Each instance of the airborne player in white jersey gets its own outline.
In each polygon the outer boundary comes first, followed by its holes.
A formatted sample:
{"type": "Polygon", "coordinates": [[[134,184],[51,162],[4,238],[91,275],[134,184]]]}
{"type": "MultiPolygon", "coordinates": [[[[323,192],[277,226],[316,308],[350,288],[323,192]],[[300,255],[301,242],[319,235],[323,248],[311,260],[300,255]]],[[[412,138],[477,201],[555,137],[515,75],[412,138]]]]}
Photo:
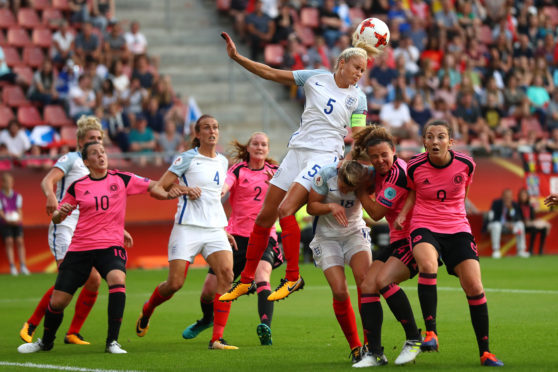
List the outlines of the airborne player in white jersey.
{"type": "Polygon", "coordinates": [[[278,217],[282,230],[282,239],[285,256],[287,262],[286,275],[277,289],[267,299],[271,301],[283,299],[293,292],[303,288],[304,282],[299,273],[298,263],[299,259],[300,230],[294,214],[307,201],[313,178],[324,165],[332,163],[342,158],[344,154],[344,138],[348,132],[347,127],[359,128],[365,126],[367,105],[365,95],[356,85],[366,70],[368,53],[362,48],[349,48],[343,51],[337,59],[334,73],[321,70],[299,71],[289,71],[272,68],[264,64],[258,63],[238,54],[234,43],[227,34],[223,33],[229,57],[249,71],[263,78],[287,85],[295,84],[304,87],[306,102],[299,129],[293,134],[289,142],[289,151],[272,179],[261,210],[255,222],[249,241],[245,266],[240,279],[229,292],[220,297],[220,301],[231,301],[251,291],[257,266],[267,246],[270,230],[278,217]]]}

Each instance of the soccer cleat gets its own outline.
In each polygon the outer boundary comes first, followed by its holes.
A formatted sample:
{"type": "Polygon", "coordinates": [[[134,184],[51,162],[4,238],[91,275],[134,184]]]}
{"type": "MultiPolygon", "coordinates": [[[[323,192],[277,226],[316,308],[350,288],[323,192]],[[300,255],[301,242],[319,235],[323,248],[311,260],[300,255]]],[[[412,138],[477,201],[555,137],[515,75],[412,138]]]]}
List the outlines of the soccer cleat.
{"type": "Polygon", "coordinates": [[[21,330],[20,331],[20,337],[24,342],[31,343],[37,326],[29,323],[25,322],[21,330]]]}
{"type": "Polygon", "coordinates": [[[84,338],[78,333],[74,333],[72,334],[66,334],[64,341],[65,344],[70,344],[85,345],[89,345],[90,343],[84,340],[84,338]]]}
{"type": "Polygon", "coordinates": [[[268,296],[267,301],[276,301],[284,299],[292,293],[299,290],[303,289],[305,283],[302,277],[300,275],[296,281],[289,281],[286,279],[282,279],[280,284],[275,291],[268,296]]]}
{"type": "Polygon", "coordinates": [[[18,274],[18,273],[17,269],[15,265],[10,265],[10,272],[12,276],[17,276],[18,274]]]}
{"type": "Polygon", "coordinates": [[[521,251],[517,253],[517,256],[523,258],[528,258],[530,257],[530,253],[525,251],[521,251]]]}
{"type": "Polygon", "coordinates": [[[500,251],[493,251],[492,256],[493,259],[499,259],[501,258],[501,254],[500,251]]]}
{"type": "Polygon", "coordinates": [[[146,334],[149,328],[149,318],[143,316],[143,312],[141,312],[136,324],[136,333],[138,337],[144,337],[146,334]]]}
{"type": "Polygon", "coordinates": [[[210,349],[225,350],[236,350],[239,348],[238,347],[230,345],[222,338],[219,339],[214,341],[210,341],[209,344],[208,348],[210,349]]]}
{"type": "Polygon", "coordinates": [[[106,347],[105,352],[113,354],[126,354],[127,352],[126,350],[122,349],[121,345],[115,340],[106,345],[106,347]]]}
{"type": "Polygon", "coordinates": [[[260,340],[261,345],[265,346],[266,345],[272,345],[271,328],[267,325],[263,323],[262,323],[257,326],[257,334],[260,340]]]}
{"type": "Polygon", "coordinates": [[[401,365],[413,361],[421,351],[421,340],[407,340],[404,344],[401,352],[395,361],[395,365],[401,365]]]}
{"type": "Polygon", "coordinates": [[[487,351],[485,351],[481,357],[480,359],[482,367],[483,366],[499,367],[504,366],[504,363],[498,359],[497,359],[495,355],[487,351]]]}
{"type": "Polygon", "coordinates": [[[22,274],[27,276],[31,274],[29,270],[25,265],[21,265],[20,267],[20,271],[22,274]]]}
{"type": "Polygon", "coordinates": [[[426,331],[426,333],[420,347],[422,352],[438,351],[439,346],[438,342],[438,338],[435,332],[433,331],[426,331]]]}
{"type": "Polygon", "coordinates": [[[41,339],[36,339],[38,340],[32,343],[25,343],[19,346],[17,349],[19,353],[27,354],[28,353],[34,353],[40,351],[48,351],[52,349],[53,347],[53,343],[46,345],[43,343],[41,339]]]}
{"type": "Polygon", "coordinates": [[[239,281],[235,282],[232,287],[228,292],[224,294],[219,297],[219,301],[226,302],[234,301],[239,297],[243,295],[255,293],[256,289],[254,282],[248,283],[249,284],[243,283],[239,280],[239,281]]]}
{"type": "Polygon", "coordinates": [[[361,356],[361,360],[358,362],[353,364],[352,367],[357,368],[372,367],[385,365],[389,362],[383,352],[383,347],[381,352],[376,354],[369,351],[365,353],[361,356]]]}
{"type": "Polygon", "coordinates": [[[363,348],[361,347],[356,347],[352,349],[349,355],[350,360],[351,358],[352,364],[353,364],[357,363],[361,361],[363,355],[362,350],[363,352],[363,348]]]}
{"type": "Polygon", "coordinates": [[[196,337],[200,333],[213,325],[213,322],[205,323],[200,320],[197,320],[196,322],[190,325],[183,331],[182,336],[185,339],[192,339],[196,337]]]}

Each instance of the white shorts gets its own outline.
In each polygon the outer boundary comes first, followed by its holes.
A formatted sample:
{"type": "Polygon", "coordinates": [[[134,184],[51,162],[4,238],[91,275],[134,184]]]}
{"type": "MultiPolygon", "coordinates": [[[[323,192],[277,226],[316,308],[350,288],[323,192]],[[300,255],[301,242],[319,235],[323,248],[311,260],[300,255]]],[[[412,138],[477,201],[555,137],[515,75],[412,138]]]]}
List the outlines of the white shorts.
{"type": "Polygon", "coordinates": [[[333,266],[343,266],[349,264],[354,254],[361,252],[368,252],[371,256],[370,228],[363,228],[356,233],[346,237],[338,239],[322,237],[315,237],[310,244],[316,266],[320,268],[324,271],[333,266]]]}
{"type": "Polygon", "coordinates": [[[299,183],[309,191],[311,187],[313,179],[322,166],[333,163],[339,160],[339,155],[332,152],[318,152],[313,150],[303,149],[290,149],[272,178],[270,183],[283,190],[287,191],[293,182],[299,183]]]}
{"type": "Polygon", "coordinates": [[[225,231],[223,228],[207,228],[189,225],[184,225],[174,224],[169,240],[168,249],[168,260],[185,260],[192,263],[196,255],[201,253],[205,259],[213,253],[220,251],[228,251],[233,252],[225,231]]]}
{"type": "Polygon", "coordinates": [[[63,259],[70,245],[73,235],[76,226],[69,226],[64,224],[60,224],[56,225],[51,223],[48,230],[48,243],[52,254],[57,261],[63,259]]]}

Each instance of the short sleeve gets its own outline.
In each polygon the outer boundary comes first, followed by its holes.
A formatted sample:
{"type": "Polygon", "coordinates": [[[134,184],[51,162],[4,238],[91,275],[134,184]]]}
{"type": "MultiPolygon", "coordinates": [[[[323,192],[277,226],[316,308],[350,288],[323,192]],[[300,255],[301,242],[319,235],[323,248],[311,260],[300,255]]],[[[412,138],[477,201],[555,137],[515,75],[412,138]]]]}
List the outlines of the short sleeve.
{"type": "Polygon", "coordinates": [[[135,195],[140,194],[147,193],[151,180],[146,177],[142,177],[131,173],[131,177],[128,183],[126,188],[127,192],[127,195],[135,195]]]}
{"type": "Polygon", "coordinates": [[[412,190],[416,190],[415,184],[413,179],[408,173],[407,176],[407,187],[412,190]]]}
{"type": "MultiPolygon", "coordinates": [[[[66,203],[67,203],[74,206],[77,206],[77,201],[74,196],[73,193],[69,192],[66,192],[64,195],[63,199],[60,202],[58,206],[58,211],[62,205],[66,203]]],[[[71,185],[75,185],[75,183],[71,185]]]]}
{"type": "Polygon", "coordinates": [[[297,71],[293,71],[293,75],[295,83],[298,86],[303,86],[307,80],[311,77],[315,75],[327,73],[325,74],[332,74],[328,71],[324,70],[295,70],[297,71]]]}
{"type": "Polygon", "coordinates": [[[197,152],[194,148],[181,154],[174,160],[172,164],[168,169],[171,172],[180,177],[187,171],[190,165],[192,160],[197,152]]]}
{"type": "Polygon", "coordinates": [[[316,175],[313,180],[312,185],[312,189],[316,192],[321,195],[327,195],[328,191],[327,178],[324,171],[323,167],[316,175]]]}
{"type": "Polygon", "coordinates": [[[59,158],[57,162],[55,163],[54,167],[58,168],[63,171],[64,174],[67,174],[71,169],[77,157],[77,154],[72,153],[68,153],[59,158]]]}
{"type": "Polygon", "coordinates": [[[236,167],[231,167],[227,172],[225,183],[228,185],[229,189],[232,189],[236,183],[237,181],[237,176],[234,171],[237,167],[235,166],[236,167]]]}

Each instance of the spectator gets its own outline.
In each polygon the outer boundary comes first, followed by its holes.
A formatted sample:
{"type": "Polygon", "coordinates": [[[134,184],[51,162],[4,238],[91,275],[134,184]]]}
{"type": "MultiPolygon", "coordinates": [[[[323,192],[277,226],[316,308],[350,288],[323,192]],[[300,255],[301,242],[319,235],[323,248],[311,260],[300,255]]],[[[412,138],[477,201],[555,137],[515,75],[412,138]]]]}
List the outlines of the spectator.
{"type": "Polygon", "coordinates": [[[130,31],[125,34],[127,49],[134,55],[142,55],[146,54],[147,48],[147,40],[144,35],[140,31],[140,25],[138,21],[133,21],[130,27],[130,31]]]}
{"type": "Polygon", "coordinates": [[[519,34],[519,42],[518,46],[514,48],[513,53],[514,58],[522,57],[523,56],[528,58],[529,59],[533,59],[534,55],[533,50],[533,48],[531,47],[528,35],[524,34],[519,34]]]}
{"type": "Polygon", "coordinates": [[[445,75],[448,75],[450,79],[450,86],[453,88],[461,83],[461,75],[456,68],[456,64],[455,59],[453,55],[448,53],[444,56],[442,66],[438,72],[438,77],[441,78],[445,75]]]}
{"type": "Polygon", "coordinates": [[[60,65],[64,65],[68,59],[72,57],[74,52],[74,36],[72,32],[70,32],[68,23],[66,20],[62,20],[59,29],[53,34],[52,41],[52,45],[50,53],[52,59],[55,64],[60,65]]]}
{"type": "Polygon", "coordinates": [[[122,107],[117,103],[112,103],[109,107],[109,111],[105,116],[103,122],[103,127],[111,141],[117,145],[122,152],[128,152],[130,146],[128,134],[129,130],[129,121],[127,116],[123,114],[122,107]]]}
{"type": "Polygon", "coordinates": [[[88,22],[90,18],[89,10],[88,5],[88,0],[69,0],[68,3],[71,13],[71,19],[70,17],[72,23],[79,23],[88,22]]]}
{"type": "Polygon", "coordinates": [[[329,58],[329,51],[324,39],[321,35],[316,37],[315,45],[309,49],[307,53],[308,59],[308,64],[309,68],[314,69],[322,69],[331,70],[331,66],[329,58]]]}
{"type": "Polygon", "coordinates": [[[411,120],[409,108],[403,100],[403,96],[399,93],[397,93],[394,98],[393,102],[388,103],[383,106],[382,107],[379,114],[381,125],[388,129],[393,135],[399,138],[414,139],[418,141],[419,126],[411,120]]]}
{"type": "Polygon", "coordinates": [[[395,0],[389,10],[387,14],[387,21],[394,25],[391,29],[397,29],[398,32],[404,34],[410,31],[410,25],[408,21],[412,16],[411,12],[403,8],[402,0],[395,0]]]}
{"type": "Polygon", "coordinates": [[[507,111],[507,115],[511,115],[516,116],[520,112],[518,109],[527,98],[523,90],[519,88],[518,83],[518,79],[516,75],[510,74],[506,86],[503,92],[504,98],[505,110],[507,111]]]}
{"type": "Polygon", "coordinates": [[[91,57],[95,59],[95,60],[99,60],[101,51],[101,44],[99,39],[97,35],[93,34],[93,26],[90,22],[85,22],[82,26],[81,32],[76,36],[75,41],[75,57],[77,61],[80,65],[84,65],[87,57],[91,57]]]}
{"type": "Polygon", "coordinates": [[[335,11],[335,0],[324,0],[323,5],[320,9],[320,17],[321,33],[325,40],[328,47],[332,48],[341,35],[342,31],[343,22],[339,16],[335,11]]]}
{"type": "Polygon", "coordinates": [[[485,120],[483,119],[481,110],[473,98],[474,92],[471,90],[462,91],[462,96],[454,114],[457,119],[463,138],[466,142],[473,138],[486,139],[486,135],[491,142],[494,136],[493,132],[488,126],[485,120]]]}
{"type": "Polygon", "coordinates": [[[135,67],[132,76],[132,80],[135,78],[139,79],[142,88],[149,89],[153,86],[154,81],[155,77],[149,68],[149,63],[147,57],[144,55],[139,55],[136,59],[135,67]]]}
{"type": "Polygon", "coordinates": [[[262,51],[266,44],[271,41],[275,33],[275,24],[269,16],[262,11],[262,0],[256,0],[254,4],[254,11],[246,17],[246,23],[247,35],[249,40],[252,60],[257,60],[261,51],[262,51]]]}
{"type": "Polygon", "coordinates": [[[122,94],[121,99],[124,105],[124,109],[125,113],[135,115],[139,114],[143,111],[143,107],[146,103],[149,97],[148,91],[141,86],[140,79],[137,77],[131,79],[130,87],[127,91],[122,94]]]}
{"type": "Polygon", "coordinates": [[[447,105],[452,110],[456,105],[456,99],[457,95],[455,91],[451,86],[449,74],[443,74],[440,79],[440,85],[434,96],[434,100],[442,99],[447,105]]]}
{"type": "Polygon", "coordinates": [[[234,19],[234,29],[240,37],[241,41],[245,41],[245,36],[246,26],[245,24],[246,8],[249,0],[231,0],[230,8],[229,12],[230,16],[234,19]]]}
{"type": "Polygon", "coordinates": [[[101,89],[97,95],[97,107],[101,107],[103,109],[103,113],[108,112],[109,106],[113,103],[117,102],[118,96],[113,84],[112,80],[107,78],[103,81],[101,89]]]}
{"type": "Polygon", "coordinates": [[[111,79],[119,97],[129,88],[130,82],[128,75],[125,74],[123,64],[121,60],[115,60],[111,65],[109,72],[109,76],[111,79]]]}
{"type": "Polygon", "coordinates": [[[2,173],[2,186],[0,192],[0,217],[2,220],[0,227],[10,267],[10,271],[11,275],[19,275],[15,263],[13,250],[14,240],[17,246],[21,274],[29,275],[30,273],[26,266],[25,248],[23,239],[22,208],[22,198],[20,194],[13,190],[14,179],[12,175],[8,173],[2,173]]]}
{"type": "Polygon", "coordinates": [[[546,115],[545,111],[550,101],[550,97],[547,90],[543,87],[543,78],[540,74],[536,74],[533,80],[533,84],[527,88],[526,94],[531,104],[532,108],[532,112],[538,115],[540,123],[544,126],[546,119],[546,115]]]}
{"type": "Polygon", "coordinates": [[[371,82],[379,83],[382,86],[387,88],[397,76],[396,71],[387,65],[387,56],[385,52],[375,58],[374,62],[374,66],[371,70],[369,75],[371,82]]]}
{"type": "Polygon", "coordinates": [[[432,117],[432,113],[428,107],[425,107],[424,101],[422,95],[416,94],[411,101],[410,112],[411,117],[414,122],[419,126],[419,133],[422,133],[422,130],[426,124],[432,117]]]}
{"type": "Polygon", "coordinates": [[[516,237],[517,255],[521,257],[529,257],[529,253],[526,252],[525,233],[525,226],[523,222],[523,217],[521,209],[517,203],[513,199],[512,189],[507,188],[502,193],[501,198],[493,200],[489,216],[488,231],[490,232],[492,245],[492,257],[496,259],[501,258],[500,243],[502,234],[514,234],[516,237]]]}
{"type": "MultiPolygon", "coordinates": [[[[421,54],[426,48],[428,37],[423,25],[427,22],[425,16],[424,18],[418,17],[411,17],[410,19],[411,25],[411,29],[407,36],[412,40],[412,44],[418,49],[421,54]]],[[[427,6],[426,3],[423,2],[421,3],[427,6]]]]}
{"type": "Polygon", "coordinates": [[[24,87],[26,85],[24,81],[15,73],[10,69],[6,63],[5,58],[4,51],[0,45],[0,82],[7,82],[13,84],[18,84],[24,87]]]}
{"type": "MultiPolygon", "coordinates": [[[[156,147],[156,141],[152,130],[147,127],[147,119],[142,115],[137,115],[135,118],[135,125],[133,125],[128,137],[130,144],[129,151],[138,153],[147,154],[153,153],[156,147]]],[[[148,158],[144,156],[135,158],[140,166],[146,165],[148,158]]]]}
{"type": "Polygon", "coordinates": [[[83,115],[89,115],[93,114],[93,110],[96,105],[96,97],[94,92],[91,88],[91,77],[87,74],[82,74],[78,79],[78,85],[71,87],[68,98],[69,104],[69,113],[71,118],[76,121],[83,115]]]}
{"type": "Polygon", "coordinates": [[[58,93],[56,89],[55,82],[56,77],[53,68],[52,62],[47,58],[45,58],[40,68],[34,73],[28,95],[30,101],[38,102],[43,105],[48,105],[54,103],[58,103],[58,93]]]}
{"type": "Polygon", "coordinates": [[[174,160],[175,155],[183,151],[184,147],[184,141],[181,135],[177,132],[176,125],[173,120],[166,120],[164,124],[164,132],[158,137],[157,142],[157,147],[158,151],[162,153],[164,161],[169,164],[174,160]]]}
{"type": "Polygon", "coordinates": [[[158,79],[156,83],[151,92],[151,96],[157,99],[160,109],[166,111],[172,106],[174,98],[174,93],[171,84],[170,77],[167,75],[158,79]]]}
{"type": "Polygon", "coordinates": [[[52,166],[54,164],[52,160],[47,158],[42,158],[43,154],[40,146],[35,144],[31,146],[29,153],[31,157],[22,162],[22,166],[28,168],[32,168],[43,171],[48,171],[52,166]]]}
{"type": "Polygon", "coordinates": [[[18,159],[22,156],[31,148],[31,144],[25,130],[21,128],[20,123],[16,119],[12,119],[8,124],[7,129],[3,130],[0,134],[0,142],[6,145],[7,150],[10,157],[18,159]]]}
{"type": "Polygon", "coordinates": [[[294,31],[294,20],[291,14],[292,9],[288,3],[283,3],[280,7],[278,16],[274,19],[275,27],[275,33],[272,42],[275,43],[286,43],[289,37],[294,31]]]}
{"type": "Polygon", "coordinates": [[[148,127],[152,129],[156,137],[163,132],[165,123],[163,111],[159,105],[159,100],[155,97],[151,97],[148,101],[147,108],[144,112],[144,116],[147,121],[148,127]]]}
{"type": "Polygon", "coordinates": [[[111,66],[114,61],[119,60],[128,62],[130,58],[130,54],[127,48],[127,44],[120,23],[115,23],[112,27],[110,33],[106,34],[104,38],[103,47],[103,61],[106,66],[111,66]]]}
{"type": "Polygon", "coordinates": [[[534,245],[537,233],[540,235],[539,250],[539,255],[543,254],[545,241],[551,229],[551,225],[548,221],[536,217],[535,209],[536,201],[531,199],[526,189],[522,188],[518,193],[517,202],[522,211],[523,220],[525,227],[525,232],[530,234],[529,252],[530,256],[534,254],[534,245]]]}
{"type": "Polygon", "coordinates": [[[388,102],[386,98],[387,94],[387,90],[382,86],[375,81],[372,85],[371,93],[367,93],[368,114],[372,121],[378,121],[381,108],[388,102]]]}
{"type": "Polygon", "coordinates": [[[105,31],[109,22],[114,18],[115,14],[115,0],[93,0],[91,10],[91,22],[98,28],[102,31],[105,31]]]}
{"type": "Polygon", "coordinates": [[[552,96],[552,100],[550,100],[546,109],[546,126],[549,131],[553,131],[558,128],[558,88],[555,88],[552,96]]]}
{"type": "Polygon", "coordinates": [[[301,70],[305,69],[305,65],[308,60],[308,56],[304,52],[304,47],[300,43],[297,37],[294,34],[289,37],[286,50],[284,54],[282,64],[285,68],[293,71],[297,70],[301,70]]]}
{"type": "Polygon", "coordinates": [[[435,13],[435,20],[439,30],[439,35],[440,39],[444,40],[448,40],[452,39],[454,35],[461,33],[462,31],[459,26],[459,22],[456,13],[450,0],[441,0],[442,9],[435,13]]]}
{"type": "Polygon", "coordinates": [[[419,72],[418,59],[419,61],[420,52],[418,48],[414,45],[412,39],[407,36],[402,36],[399,46],[395,49],[393,55],[396,60],[401,55],[404,59],[405,70],[408,75],[414,75],[419,72]]]}

